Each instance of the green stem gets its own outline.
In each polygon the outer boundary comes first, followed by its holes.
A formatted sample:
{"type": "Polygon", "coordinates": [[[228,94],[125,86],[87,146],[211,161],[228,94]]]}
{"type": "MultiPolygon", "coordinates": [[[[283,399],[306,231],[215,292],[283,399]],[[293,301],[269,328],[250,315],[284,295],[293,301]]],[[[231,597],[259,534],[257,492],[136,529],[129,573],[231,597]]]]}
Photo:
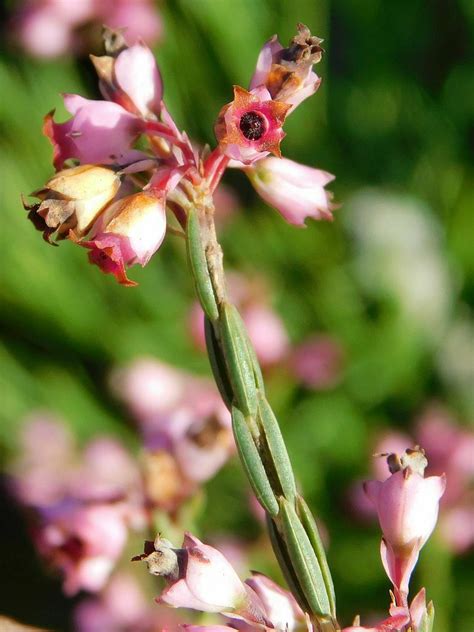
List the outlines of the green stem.
{"type": "Polygon", "coordinates": [[[263,379],[256,355],[238,311],[229,301],[227,295],[222,250],[217,240],[212,199],[207,191],[201,190],[194,196],[194,206],[188,210],[187,240],[188,257],[198,297],[206,317],[206,340],[209,358],[216,382],[224,401],[232,413],[234,434],[239,454],[245,471],[257,498],[266,512],[272,544],[278,561],[293,593],[303,610],[308,613],[317,632],[337,632],[340,628],[336,619],[334,589],[326,558],[315,522],[304,500],[297,493],[292,467],[278,423],[265,395],[263,379]]]}

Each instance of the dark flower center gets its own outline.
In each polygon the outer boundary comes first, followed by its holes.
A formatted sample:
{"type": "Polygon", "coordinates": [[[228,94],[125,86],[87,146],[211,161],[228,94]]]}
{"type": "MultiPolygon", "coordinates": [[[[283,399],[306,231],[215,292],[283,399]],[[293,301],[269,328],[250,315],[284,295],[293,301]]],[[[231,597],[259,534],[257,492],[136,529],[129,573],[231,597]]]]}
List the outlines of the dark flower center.
{"type": "Polygon", "coordinates": [[[263,116],[257,112],[251,111],[246,113],[241,117],[239,126],[245,138],[252,141],[260,139],[265,132],[265,121],[263,116]]]}

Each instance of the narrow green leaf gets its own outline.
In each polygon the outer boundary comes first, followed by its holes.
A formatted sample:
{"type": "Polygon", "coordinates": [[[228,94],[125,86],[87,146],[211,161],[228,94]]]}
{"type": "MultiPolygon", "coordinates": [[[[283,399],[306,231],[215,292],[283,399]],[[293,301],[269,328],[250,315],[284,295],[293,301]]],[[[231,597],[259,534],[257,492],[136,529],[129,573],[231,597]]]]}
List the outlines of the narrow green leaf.
{"type": "Polygon", "coordinates": [[[208,356],[215,381],[221,396],[228,409],[231,410],[233,398],[232,388],[227,375],[227,370],[222,352],[212,323],[206,315],[204,320],[205,332],[205,337],[208,356]]]}
{"type": "Polygon", "coordinates": [[[304,612],[309,612],[310,609],[294,571],[285,545],[272,518],[267,513],[266,518],[268,531],[274,553],[290,590],[304,612]]]}
{"type": "Polygon", "coordinates": [[[255,494],[258,500],[263,507],[270,515],[274,516],[278,515],[279,507],[267,476],[259,454],[254,442],[247,420],[241,411],[235,407],[232,407],[232,417],[233,429],[237,447],[242,463],[255,494]]]}
{"type": "MultiPolygon", "coordinates": [[[[272,464],[283,494],[291,503],[294,503],[296,494],[296,488],[294,476],[291,464],[279,425],[271,408],[263,393],[258,393],[258,418],[266,444],[272,464]]],[[[262,452],[262,446],[260,446],[260,452],[262,452]]],[[[262,454],[264,461],[265,457],[262,454]]]]}
{"type": "Polygon", "coordinates": [[[192,272],[198,297],[202,307],[207,316],[211,321],[215,322],[218,318],[219,314],[205,256],[204,247],[202,243],[198,212],[194,207],[188,214],[186,231],[187,235],[187,249],[189,262],[192,272]]]}
{"type": "Polygon", "coordinates": [[[280,498],[281,534],[285,541],[292,564],[310,608],[310,612],[323,617],[331,617],[330,602],[321,570],[310,540],[293,507],[286,499],[280,498]]]}
{"type": "Polygon", "coordinates": [[[316,523],[312,514],[304,499],[298,494],[296,502],[296,510],[307,535],[311,543],[320,567],[329,601],[330,608],[332,616],[336,618],[336,611],[335,594],[333,582],[327,560],[325,552],[316,523]]]}
{"type": "Polygon", "coordinates": [[[255,417],[257,409],[257,393],[252,363],[248,351],[245,330],[241,317],[233,305],[225,303],[221,306],[219,322],[223,350],[229,376],[237,404],[246,416],[255,417]]]}

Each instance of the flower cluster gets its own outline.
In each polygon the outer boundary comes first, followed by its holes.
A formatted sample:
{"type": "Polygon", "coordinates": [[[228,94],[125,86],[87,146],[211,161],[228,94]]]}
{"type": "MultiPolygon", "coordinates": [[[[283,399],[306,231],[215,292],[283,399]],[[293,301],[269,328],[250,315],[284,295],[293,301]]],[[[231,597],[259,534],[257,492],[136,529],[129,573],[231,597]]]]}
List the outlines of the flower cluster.
{"type": "Polygon", "coordinates": [[[126,268],[135,264],[146,265],[163,241],[167,225],[167,212],[175,217],[181,228],[185,229],[189,211],[199,199],[213,195],[227,166],[242,168],[260,195],[291,223],[303,226],[306,217],[331,220],[333,207],[324,186],[334,178],[328,173],[268,154],[279,156],[285,118],[304,99],[316,91],[320,81],[311,68],[321,57],[320,40],[312,36],[306,27],[299,25],[297,35],[285,49],[273,38],[262,48],[249,91],[236,85],[233,101],[222,109],[216,125],[217,146],[212,152],[195,148],[185,133],[180,132],[164,104],[161,76],[151,51],[141,41],[129,46],[121,34],[107,29],[104,35],[106,54],[99,57],[92,56],[104,100],[90,100],[74,94],[64,94],[64,105],[73,117],[62,123],[56,123],[52,112],[45,117],[44,132],[53,145],[53,161],[58,173],[35,193],[41,203],[25,204],[30,218],[47,239],[68,239],[89,250],[89,260],[124,285],[135,285],[127,276],[126,268]]]}
{"type": "Polygon", "coordinates": [[[82,0],[72,3],[67,0],[25,0],[13,16],[11,26],[17,40],[26,51],[35,57],[50,58],[73,52],[82,53],[94,44],[91,38],[104,23],[115,29],[127,25],[124,31],[128,42],[132,43],[139,37],[149,44],[153,44],[161,37],[162,23],[152,0],[82,0]],[[94,28],[85,29],[86,24],[94,28]]]}

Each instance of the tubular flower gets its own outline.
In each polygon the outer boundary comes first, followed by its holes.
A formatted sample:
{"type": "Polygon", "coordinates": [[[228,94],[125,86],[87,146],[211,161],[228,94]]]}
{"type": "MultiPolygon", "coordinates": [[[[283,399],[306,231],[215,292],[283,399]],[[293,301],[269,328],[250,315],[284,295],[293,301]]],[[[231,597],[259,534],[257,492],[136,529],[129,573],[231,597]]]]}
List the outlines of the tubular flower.
{"type": "Polygon", "coordinates": [[[331,202],[332,194],[324,189],[325,185],[334,180],[334,176],[327,172],[300,164],[285,158],[279,159],[268,157],[245,169],[246,173],[255,189],[266,202],[280,212],[286,221],[295,225],[304,226],[306,218],[333,220],[332,211],[335,207],[331,202]]]}
{"type": "Polygon", "coordinates": [[[164,200],[150,193],[142,192],[125,197],[112,204],[99,219],[93,228],[91,238],[86,241],[79,242],[81,246],[90,249],[89,258],[90,262],[99,266],[103,272],[113,274],[121,284],[129,286],[136,284],[126,276],[125,267],[138,263],[144,266],[161,244],[166,232],[166,218],[164,200]]]}
{"type": "Polygon", "coordinates": [[[260,87],[250,92],[238,86],[234,86],[234,100],[221,109],[215,127],[216,137],[224,154],[245,164],[249,164],[266,156],[270,153],[280,156],[281,154],[279,145],[284,136],[282,126],[290,106],[284,103],[272,100],[269,92],[264,88],[260,87]]]}
{"type": "Polygon", "coordinates": [[[37,229],[42,231],[45,239],[49,242],[52,235],[56,232],[58,238],[65,238],[68,234],[70,229],[74,229],[77,236],[82,237],[89,229],[98,215],[115,196],[120,186],[121,179],[113,170],[94,165],[82,165],[61,171],[48,181],[43,189],[37,191],[32,194],[42,201],[38,204],[30,205],[24,204],[25,209],[29,210],[29,219],[33,222],[37,229]]]}
{"type": "Polygon", "coordinates": [[[161,77],[154,56],[150,49],[141,42],[130,47],[120,48],[118,54],[114,54],[114,49],[110,46],[107,55],[98,57],[90,56],[100,80],[99,86],[104,97],[120,105],[133,114],[147,118],[158,116],[160,112],[163,89],[161,77]]]}
{"type": "Polygon", "coordinates": [[[132,144],[143,130],[145,123],[116,103],[86,99],[78,95],[64,94],[64,106],[74,117],[63,123],[55,123],[53,119],[54,110],[46,116],[43,129],[44,133],[50,140],[53,146],[53,165],[58,169],[62,168],[66,160],[74,158],[83,163],[126,163],[138,153],[130,153],[132,144]]]}
{"type": "Polygon", "coordinates": [[[232,566],[222,554],[214,548],[204,544],[194,536],[187,532],[181,549],[173,549],[170,543],[158,536],[154,543],[146,542],[144,554],[135,557],[132,561],[145,561],[151,574],[163,576],[169,583],[168,587],[163,591],[157,601],[175,607],[191,608],[205,612],[228,613],[260,623],[265,623],[262,605],[256,594],[247,586],[242,583],[232,566]]]}
{"type": "Polygon", "coordinates": [[[424,471],[427,461],[422,450],[407,450],[401,457],[394,454],[388,455],[388,462],[392,475],[383,482],[371,481],[365,484],[364,488],[368,496],[376,506],[380,524],[384,535],[381,545],[381,555],[386,572],[393,584],[397,595],[401,595],[402,603],[406,602],[409,580],[417,561],[419,552],[431,534],[436,524],[440,499],[445,491],[446,483],[445,476],[432,476],[424,479],[424,471]]]}
{"type": "Polygon", "coordinates": [[[323,50],[320,46],[322,40],[312,35],[309,29],[302,24],[298,24],[298,33],[291,41],[288,48],[283,48],[275,35],[264,45],[259,55],[255,71],[250,83],[250,90],[263,85],[268,90],[272,98],[291,105],[290,112],[305,99],[315,93],[320,84],[320,79],[312,70],[312,66],[321,60],[323,50]]]}

